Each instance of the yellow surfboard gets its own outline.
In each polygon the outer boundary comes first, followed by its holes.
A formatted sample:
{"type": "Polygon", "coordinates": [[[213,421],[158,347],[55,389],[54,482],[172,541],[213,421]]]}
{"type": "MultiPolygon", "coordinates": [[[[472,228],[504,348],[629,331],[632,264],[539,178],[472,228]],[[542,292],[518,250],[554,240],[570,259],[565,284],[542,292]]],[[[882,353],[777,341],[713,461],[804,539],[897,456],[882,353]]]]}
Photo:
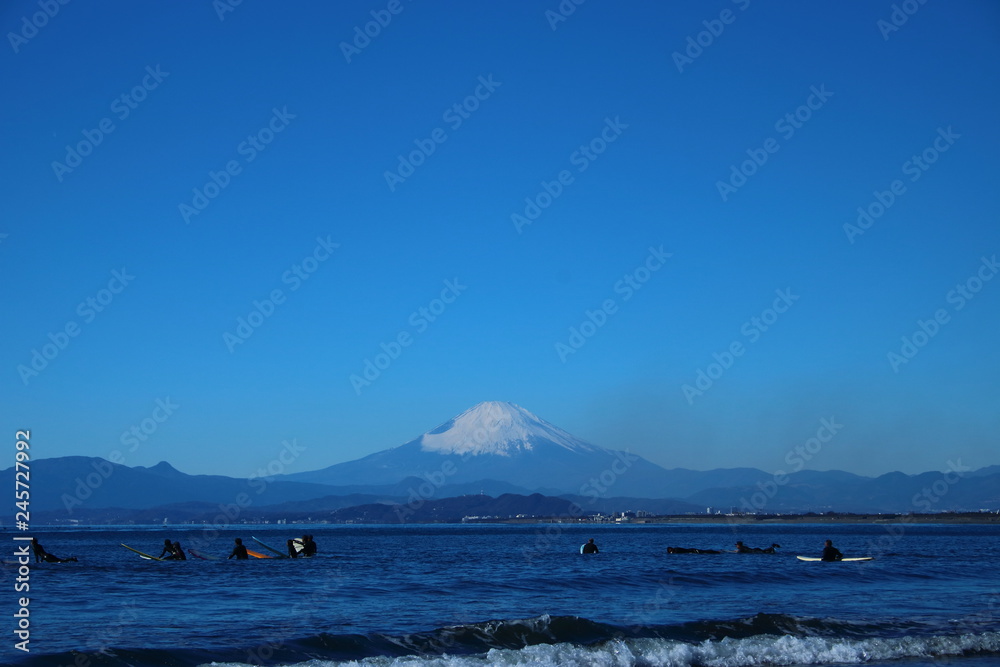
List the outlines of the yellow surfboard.
{"type": "Polygon", "coordinates": [[[163,559],[156,557],[150,555],[140,551],[122,543],[121,546],[134,552],[144,559],[151,560],[161,561],[165,559],[163,559]]]}

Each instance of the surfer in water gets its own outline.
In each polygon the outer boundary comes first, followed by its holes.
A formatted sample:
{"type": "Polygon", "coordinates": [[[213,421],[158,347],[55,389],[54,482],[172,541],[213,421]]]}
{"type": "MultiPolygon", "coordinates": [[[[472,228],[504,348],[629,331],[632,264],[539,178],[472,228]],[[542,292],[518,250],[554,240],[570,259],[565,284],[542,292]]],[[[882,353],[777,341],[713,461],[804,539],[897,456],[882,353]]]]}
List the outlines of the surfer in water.
{"type": "Polygon", "coordinates": [[[836,548],[832,544],[832,540],[827,539],[823,550],[822,557],[822,561],[838,561],[843,559],[843,554],[836,548]]]}
{"type": "Polygon", "coordinates": [[[594,554],[599,553],[598,547],[595,543],[593,538],[590,538],[586,544],[582,548],[581,553],[586,554],[594,554]]]}
{"type": "Polygon", "coordinates": [[[238,560],[246,560],[249,558],[247,550],[243,544],[241,538],[235,538],[235,545],[232,552],[227,559],[231,559],[235,557],[238,560]]]}
{"type": "Polygon", "coordinates": [[[60,558],[45,551],[44,547],[38,542],[37,538],[32,538],[32,547],[36,563],[43,562],[55,562],[59,563],[68,562],[78,562],[78,559],[74,557],[66,558],[60,558]]]}
{"type": "Polygon", "coordinates": [[[774,543],[769,547],[765,548],[751,547],[744,545],[742,541],[736,541],[736,553],[767,553],[771,554],[776,553],[776,549],[781,547],[779,544],[774,543]]]}
{"type": "Polygon", "coordinates": [[[163,559],[165,558],[169,559],[173,558],[173,544],[169,539],[165,539],[163,547],[159,558],[163,559]]]}
{"type": "Polygon", "coordinates": [[[187,560],[183,550],[178,540],[172,543],[172,555],[167,557],[168,559],[181,560],[187,560]]]}
{"type": "Polygon", "coordinates": [[[313,539],[313,535],[303,535],[301,542],[302,546],[301,555],[304,557],[312,557],[317,553],[318,549],[317,545],[313,539]]]}

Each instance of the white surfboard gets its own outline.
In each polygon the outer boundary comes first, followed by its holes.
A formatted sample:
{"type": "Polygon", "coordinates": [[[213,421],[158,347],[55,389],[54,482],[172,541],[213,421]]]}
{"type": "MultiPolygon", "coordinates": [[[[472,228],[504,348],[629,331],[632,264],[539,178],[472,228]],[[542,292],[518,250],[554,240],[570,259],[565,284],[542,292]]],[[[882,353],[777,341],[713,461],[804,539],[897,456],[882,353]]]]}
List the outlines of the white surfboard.
{"type": "Polygon", "coordinates": [[[872,557],[857,557],[843,558],[838,561],[825,561],[821,558],[813,557],[797,556],[797,560],[808,562],[851,562],[870,561],[875,559],[872,557]]]}

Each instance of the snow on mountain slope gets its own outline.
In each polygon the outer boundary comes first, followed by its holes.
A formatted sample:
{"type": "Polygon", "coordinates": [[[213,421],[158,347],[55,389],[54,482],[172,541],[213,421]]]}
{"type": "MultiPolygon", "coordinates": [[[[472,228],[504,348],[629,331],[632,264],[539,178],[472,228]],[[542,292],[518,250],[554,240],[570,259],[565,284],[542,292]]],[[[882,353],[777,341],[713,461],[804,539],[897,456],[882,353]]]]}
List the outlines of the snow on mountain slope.
{"type": "Polygon", "coordinates": [[[485,402],[476,405],[432,430],[402,445],[316,471],[287,475],[283,479],[334,485],[395,484],[406,478],[434,479],[448,485],[474,484],[484,479],[533,491],[540,490],[603,496],[614,490],[616,494],[660,498],[668,487],[667,471],[635,454],[602,448],[585,442],[513,403],[485,402]]]}
{"type": "Polygon", "coordinates": [[[576,453],[597,453],[608,451],[584,442],[512,402],[481,402],[419,438],[422,451],[441,454],[510,456],[518,453],[535,450],[538,445],[552,444],[576,453]]]}

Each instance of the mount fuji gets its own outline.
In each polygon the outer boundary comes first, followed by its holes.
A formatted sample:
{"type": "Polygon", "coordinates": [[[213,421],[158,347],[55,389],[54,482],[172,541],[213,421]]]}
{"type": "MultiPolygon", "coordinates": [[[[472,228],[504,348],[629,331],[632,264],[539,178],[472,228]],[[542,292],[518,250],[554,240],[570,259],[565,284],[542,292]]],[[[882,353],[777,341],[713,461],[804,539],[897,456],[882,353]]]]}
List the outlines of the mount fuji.
{"type": "Polygon", "coordinates": [[[669,488],[671,475],[667,470],[627,451],[610,450],[587,443],[515,404],[507,402],[483,402],[405,444],[352,461],[338,464],[320,470],[280,476],[282,480],[337,485],[375,485],[396,484],[407,478],[418,478],[439,487],[470,484],[488,481],[505,483],[523,490],[550,493],[570,493],[593,497],[622,496],[657,498],[672,496],[675,491],[669,488]]]}
{"type": "MultiPolygon", "coordinates": [[[[212,475],[186,475],[164,462],[152,467],[129,467],[97,458],[77,456],[35,460],[39,483],[32,487],[32,508],[49,514],[46,520],[106,522],[212,519],[235,498],[246,496],[253,502],[255,519],[328,516],[352,505],[363,508],[340,517],[354,521],[402,520],[397,511],[406,502],[405,512],[425,511],[413,521],[440,520],[445,516],[527,514],[556,511],[543,496],[563,496],[562,500],[596,511],[643,510],[669,514],[699,512],[707,506],[753,512],[885,512],[997,510],[1000,506],[1000,471],[994,466],[976,471],[949,461],[949,471],[906,475],[895,471],[873,479],[841,471],[803,470],[789,474],[780,488],[777,475],[748,467],[710,470],[664,469],[628,451],[609,450],[583,441],[513,403],[483,402],[403,445],[321,470],[269,477],[266,496],[260,479],[241,479],[212,475]],[[496,496],[497,505],[484,505],[486,496],[496,496]],[[937,488],[946,485],[946,497],[937,488]]],[[[10,466],[0,476],[13,486],[16,469],[10,466]]]]}

